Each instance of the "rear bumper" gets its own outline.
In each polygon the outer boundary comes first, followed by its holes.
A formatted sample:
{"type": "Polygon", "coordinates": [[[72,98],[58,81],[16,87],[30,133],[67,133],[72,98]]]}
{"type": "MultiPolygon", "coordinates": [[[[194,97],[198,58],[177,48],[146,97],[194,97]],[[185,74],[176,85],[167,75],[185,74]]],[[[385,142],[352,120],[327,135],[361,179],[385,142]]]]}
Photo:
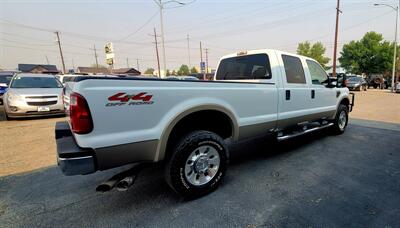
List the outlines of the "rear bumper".
{"type": "Polygon", "coordinates": [[[83,175],[93,173],[97,170],[95,160],[94,151],[90,149],[81,148],[77,145],[75,140],[71,132],[68,122],[57,122],[56,124],[55,135],[57,147],[57,159],[58,165],[63,173],[68,176],[73,175],[83,175]]]}
{"type": "Polygon", "coordinates": [[[147,163],[155,162],[158,140],[150,140],[115,146],[91,149],[87,148],[82,148],[78,146],[72,133],[68,122],[57,122],[56,124],[55,135],[57,147],[57,159],[59,167],[65,175],[84,175],[96,172],[98,170],[105,170],[118,167],[129,164],[138,163],[147,163]]]}

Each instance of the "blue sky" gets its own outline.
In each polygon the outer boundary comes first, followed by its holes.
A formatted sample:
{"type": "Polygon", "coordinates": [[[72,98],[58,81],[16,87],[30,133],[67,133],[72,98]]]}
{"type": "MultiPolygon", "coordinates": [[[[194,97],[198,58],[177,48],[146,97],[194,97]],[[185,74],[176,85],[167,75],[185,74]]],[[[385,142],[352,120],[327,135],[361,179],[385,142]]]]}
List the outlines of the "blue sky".
{"type": "MultiPolygon", "coordinates": [[[[72,61],[76,66],[87,66],[94,63],[93,44],[98,50],[99,62],[105,65],[104,44],[108,41],[113,41],[116,55],[116,67],[126,67],[128,58],[130,67],[136,67],[136,59],[139,59],[140,70],[156,66],[154,38],[150,36],[154,27],[160,32],[160,20],[156,3],[152,0],[10,0],[0,0],[0,69],[15,69],[18,63],[46,63],[46,55],[51,64],[56,64],[61,70],[61,63],[53,31],[59,30],[67,68],[72,68],[72,61]]],[[[241,0],[198,0],[181,7],[174,3],[167,4],[164,13],[166,44],[167,68],[176,69],[182,64],[188,64],[188,53],[186,35],[190,35],[190,47],[191,65],[199,65],[200,60],[199,41],[203,42],[203,48],[209,48],[209,63],[211,67],[216,67],[219,58],[223,55],[242,50],[268,48],[278,49],[295,53],[298,43],[308,40],[312,42],[322,41],[327,49],[327,56],[332,58],[336,7],[336,0],[241,0]]],[[[360,39],[367,31],[376,31],[383,34],[386,39],[392,41],[394,37],[395,12],[387,7],[373,7],[374,3],[398,4],[396,0],[342,0],[339,39],[340,47],[351,40],[360,39]]],[[[191,2],[191,0],[182,0],[182,2],[191,2]]]]}

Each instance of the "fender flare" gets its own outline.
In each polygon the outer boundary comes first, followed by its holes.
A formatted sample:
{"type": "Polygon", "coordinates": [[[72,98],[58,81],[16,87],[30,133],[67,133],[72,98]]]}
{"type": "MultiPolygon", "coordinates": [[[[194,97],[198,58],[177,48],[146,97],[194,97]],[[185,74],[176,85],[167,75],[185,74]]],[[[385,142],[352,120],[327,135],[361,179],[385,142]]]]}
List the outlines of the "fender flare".
{"type": "Polygon", "coordinates": [[[234,140],[237,140],[239,136],[239,127],[237,119],[233,112],[226,108],[222,106],[214,104],[205,104],[203,105],[196,106],[181,112],[175,116],[172,120],[168,122],[167,127],[165,127],[161,135],[160,140],[158,144],[156,155],[154,159],[155,162],[163,160],[165,157],[167,144],[169,139],[170,134],[179,121],[191,114],[201,111],[218,111],[223,113],[229,117],[230,119],[232,130],[232,136],[234,140]]]}

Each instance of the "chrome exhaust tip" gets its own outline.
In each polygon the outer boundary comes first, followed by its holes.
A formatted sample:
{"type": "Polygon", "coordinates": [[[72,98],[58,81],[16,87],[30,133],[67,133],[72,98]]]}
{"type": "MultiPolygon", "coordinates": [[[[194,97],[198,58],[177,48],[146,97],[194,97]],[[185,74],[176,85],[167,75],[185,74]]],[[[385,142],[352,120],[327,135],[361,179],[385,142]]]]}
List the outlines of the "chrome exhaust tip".
{"type": "Polygon", "coordinates": [[[125,191],[127,190],[134,184],[135,178],[134,176],[129,176],[127,177],[126,177],[120,181],[116,184],[116,189],[119,191],[125,191]]]}
{"type": "Polygon", "coordinates": [[[107,192],[113,189],[116,185],[118,181],[118,180],[114,179],[116,180],[111,179],[97,186],[96,191],[99,192],[107,192]]]}

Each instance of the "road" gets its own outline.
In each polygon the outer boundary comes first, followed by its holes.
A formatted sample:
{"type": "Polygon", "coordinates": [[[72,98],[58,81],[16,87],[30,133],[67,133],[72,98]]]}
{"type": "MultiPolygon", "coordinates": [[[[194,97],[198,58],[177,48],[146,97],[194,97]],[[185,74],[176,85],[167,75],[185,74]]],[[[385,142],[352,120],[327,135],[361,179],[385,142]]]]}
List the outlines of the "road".
{"type": "Polygon", "coordinates": [[[94,192],[96,185],[112,175],[116,170],[99,173],[89,176],[81,176],[67,177],[62,175],[58,168],[53,166],[32,172],[0,178],[0,223],[2,227],[128,227],[400,227],[400,221],[400,131],[382,129],[358,124],[350,124],[345,134],[338,136],[330,136],[325,131],[277,144],[267,143],[264,138],[231,146],[233,157],[226,177],[218,190],[200,199],[188,201],[179,197],[170,190],[162,179],[162,168],[144,170],[133,187],[125,192],[114,191],[103,194],[94,192]]]}

